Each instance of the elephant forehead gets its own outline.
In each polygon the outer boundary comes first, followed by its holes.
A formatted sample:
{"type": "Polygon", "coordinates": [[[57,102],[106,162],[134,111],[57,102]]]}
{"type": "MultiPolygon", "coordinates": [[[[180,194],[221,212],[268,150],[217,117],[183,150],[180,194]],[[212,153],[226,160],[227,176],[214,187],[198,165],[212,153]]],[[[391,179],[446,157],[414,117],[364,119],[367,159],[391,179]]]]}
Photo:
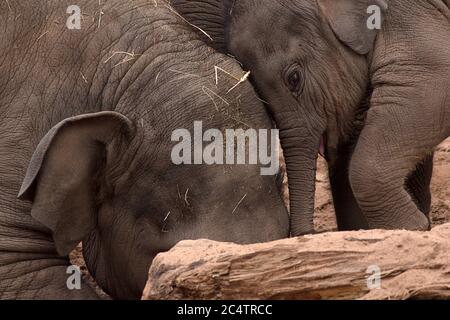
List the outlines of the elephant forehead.
{"type": "Polygon", "coordinates": [[[303,47],[311,47],[317,42],[317,38],[320,33],[320,19],[316,8],[307,2],[299,4],[297,2],[287,1],[281,3],[277,1],[262,1],[251,10],[245,10],[233,16],[231,21],[230,36],[230,46],[232,51],[237,52],[242,60],[252,61],[259,61],[264,64],[274,56],[280,55],[281,52],[293,52],[297,51],[303,47]]]}

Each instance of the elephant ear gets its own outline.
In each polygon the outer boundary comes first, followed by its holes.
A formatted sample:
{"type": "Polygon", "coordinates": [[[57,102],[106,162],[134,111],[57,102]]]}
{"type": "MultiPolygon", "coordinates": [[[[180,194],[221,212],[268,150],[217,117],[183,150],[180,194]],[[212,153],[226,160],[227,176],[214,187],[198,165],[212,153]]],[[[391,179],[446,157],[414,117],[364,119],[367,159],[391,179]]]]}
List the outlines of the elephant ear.
{"type": "Polygon", "coordinates": [[[95,178],[105,161],[106,149],[114,139],[120,136],[129,136],[132,132],[133,126],[130,120],[121,114],[114,112],[101,112],[72,117],[61,122],[52,128],[39,143],[33,155],[23,182],[18,198],[22,200],[29,200],[33,202],[31,213],[32,217],[51,230],[57,251],[62,256],[68,255],[78,243],[96,227],[97,218],[95,201],[98,182],[95,178]]]}
{"type": "Polygon", "coordinates": [[[377,6],[380,10],[381,15],[379,19],[383,20],[383,15],[387,10],[388,6],[385,0],[318,0],[319,5],[328,22],[338,39],[359,54],[363,55],[367,54],[372,50],[378,30],[369,28],[367,23],[370,16],[368,12],[368,8],[373,5],[377,6]]]}

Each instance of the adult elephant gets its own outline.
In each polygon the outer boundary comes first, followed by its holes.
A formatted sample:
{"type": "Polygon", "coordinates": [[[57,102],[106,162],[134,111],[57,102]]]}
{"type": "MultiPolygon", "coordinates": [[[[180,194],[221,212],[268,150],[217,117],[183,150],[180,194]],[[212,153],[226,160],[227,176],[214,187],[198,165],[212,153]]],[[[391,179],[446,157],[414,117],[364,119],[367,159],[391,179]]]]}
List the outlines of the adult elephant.
{"type": "Polygon", "coordinates": [[[253,83],[266,101],[280,129],[281,141],[285,151],[291,199],[292,235],[298,235],[313,232],[314,182],[317,155],[322,151],[328,160],[339,229],[376,228],[422,230],[429,229],[430,194],[429,187],[432,169],[433,148],[450,135],[450,13],[448,1],[438,0],[407,1],[403,0],[300,0],[273,1],[269,0],[214,0],[198,1],[173,0],[174,4],[183,15],[217,37],[217,47],[236,56],[253,75],[253,83]],[[383,20],[381,31],[376,25],[383,20]],[[222,25],[222,34],[218,25],[222,25]]]}
{"type": "Polygon", "coordinates": [[[66,12],[72,1],[28,1],[0,2],[0,164],[0,299],[78,299],[97,298],[87,284],[72,292],[66,285],[69,252],[82,240],[87,267],[101,288],[115,298],[140,298],[150,263],[157,253],[168,249],[180,240],[202,238],[241,243],[263,242],[289,236],[288,216],[278,193],[275,176],[261,176],[259,165],[175,166],[171,158],[172,131],[183,128],[192,131],[194,121],[203,121],[203,128],[271,128],[272,123],[249,83],[241,83],[236,87],[237,80],[224,73],[216,74],[217,66],[239,79],[243,72],[239,65],[231,59],[208,48],[187,23],[162,2],[139,0],[130,2],[110,1],[100,8],[97,1],[77,1],[83,15],[80,29],[68,29],[66,12]]]}

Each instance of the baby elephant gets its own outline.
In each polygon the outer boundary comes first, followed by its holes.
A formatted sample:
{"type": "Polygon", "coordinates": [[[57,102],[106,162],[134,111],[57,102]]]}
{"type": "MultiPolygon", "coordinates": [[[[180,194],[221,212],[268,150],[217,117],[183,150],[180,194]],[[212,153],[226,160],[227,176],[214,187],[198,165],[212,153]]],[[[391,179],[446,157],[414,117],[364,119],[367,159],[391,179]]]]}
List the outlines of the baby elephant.
{"type": "MultiPolygon", "coordinates": [[[[271,119],[249,83],[238,81],[245,74],[236,61],[207,47],[187,23],[161,1],[156,8],[153,0],[109,1],[101,8],[105,13],[101,20],[83,19],[81,29],[70,29],[62,22],[72,1],[50,1],[44,7],[41,0],[11,1],[11,8],[0,0],[0,89],[0,299],[95,299],[97,294],[84,283],[79,290],[70,290],[67,284],[69,263],[67,256],[79,242],[83,242],[83,253],[88,269],[102,289],[114,298],[139,299],[146,282],[149,265],[157,253],[168,250],[180,240],[201,238],[240,243],[264,242],[289,236],[288,214],[279,195],[276,176],[262,176],[260,165],[176,165],[172,158],[174,132],[181,131],[207,140],[208,136],[194,131],[194,123],[202,122],[204,131],[214,129],[219,133],[228,129],[271,129],[271,119]],[[229,73],[216,73],[217,67],[229,73]]],[[[76,1],[87,16],[98,17],[98,1],[76,1]]]]}
{"type": "Polygon", "coordinates": [[[376,228],[422,230],[429,230],[430,190],[433,148],[450,135],[450,15],[449,2],[441,0],[290,0],[279,1],[265,0],[215,0],[195,1],[199,7],[195,9],[183,0],[173,0],[191,21],[200,22],[203,29],[217,35],[217,24],[210,23],[213,18],[224,26],[225,32],[219,38],[225,49],[238,58],[253,75],[253,83],[267,102],[280,130],[280,135],[286,158],[290,190],[292,235],[298,235],[313,232],[314,182],[317,155],[321,150],[328,160],[339,229],[376,228]],[[205,14],[206,9],[214,13],[205,14]]]}

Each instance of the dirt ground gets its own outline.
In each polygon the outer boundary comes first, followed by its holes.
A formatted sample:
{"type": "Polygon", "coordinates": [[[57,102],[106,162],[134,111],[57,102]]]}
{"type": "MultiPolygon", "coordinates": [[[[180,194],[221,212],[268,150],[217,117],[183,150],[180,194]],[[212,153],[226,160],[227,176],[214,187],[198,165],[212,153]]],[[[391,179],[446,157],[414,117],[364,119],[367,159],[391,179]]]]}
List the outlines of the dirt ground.
{"type": "MultiPolygon", "coordinates": [[[[433,197],[432,204],[432,220],[434,225],[442,224],[450,221],[450,138],[438,147],[435,157],[435,162],[432,184],[432,193],[433,197]]],[[[316,181],[316,197],[315,220],[315,229],[319,232],[332,231],[336,230],[336,224],[328,179],[326,163],[323,159],[319,159],[316,181]]],[[[84,263],[81,246],[79,246],[71,253],[71,262],[76,265],[80,266],[83,275],[88,284],[95,288],[98,294],[105,299],[109,297],[96,285],[94,280],[90,276],[84,263]]],[[[287,178],[284,183],[284,199],[288,204],[287,178]]]]}

